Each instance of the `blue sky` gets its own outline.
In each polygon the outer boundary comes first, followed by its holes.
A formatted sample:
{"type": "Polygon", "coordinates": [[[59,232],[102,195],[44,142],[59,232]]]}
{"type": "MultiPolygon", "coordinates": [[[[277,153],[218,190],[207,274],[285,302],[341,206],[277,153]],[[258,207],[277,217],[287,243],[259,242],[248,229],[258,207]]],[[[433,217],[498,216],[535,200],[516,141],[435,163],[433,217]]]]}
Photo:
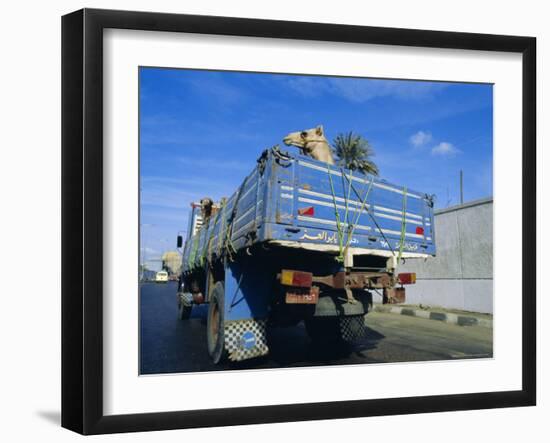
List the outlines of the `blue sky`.
{"type": "Polygon", "coordinates": [[[375,150],[374,162],[379,166],[381,178],[423,192],[436,195],[436,208],[457,204],[459,199],[459,170],[464,170],[464,201],[492,196],[493,116],[493,94],[491,85],[269,74],[147,68],[140,68],[140,115],[141,245],[152,268],[163,251],[174,249],[177,232],[186,229],[190,202],[208,196],[217,199],[231,194],[253,168],[261,151],[275,144],[283,146],[282,139],[287,133],[323,124],[328,141],[332,141],[339,132],[353,131],[366,137],[375,150]]]}

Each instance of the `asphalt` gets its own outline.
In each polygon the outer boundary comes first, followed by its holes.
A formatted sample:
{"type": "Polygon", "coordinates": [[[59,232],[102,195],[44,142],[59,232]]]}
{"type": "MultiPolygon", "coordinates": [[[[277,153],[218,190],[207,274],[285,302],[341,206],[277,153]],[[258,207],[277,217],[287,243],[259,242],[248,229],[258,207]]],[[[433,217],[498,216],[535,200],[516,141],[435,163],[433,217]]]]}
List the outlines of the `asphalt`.
{"type": "Polygon", "coordinates": [[[228,363],[217,366],[211,363],[206,348],[206,306],[195,307],[189,320],[177,319],[176,284],[171,282],[166,284],[144,283],[140,290],[140,374],[149,374],[210,371],[255,368],[300,367],[309,366],[409,362],[492,357],[492,327],[474,325],[466,326],[414,316],[373,311],[366,316],[367,333],[365,337],[352,345],[333,348],[318,348],[310,342],[303,325],[289,328],[270,328],[268,334],[269,356],[238,363],[228,363]]]}

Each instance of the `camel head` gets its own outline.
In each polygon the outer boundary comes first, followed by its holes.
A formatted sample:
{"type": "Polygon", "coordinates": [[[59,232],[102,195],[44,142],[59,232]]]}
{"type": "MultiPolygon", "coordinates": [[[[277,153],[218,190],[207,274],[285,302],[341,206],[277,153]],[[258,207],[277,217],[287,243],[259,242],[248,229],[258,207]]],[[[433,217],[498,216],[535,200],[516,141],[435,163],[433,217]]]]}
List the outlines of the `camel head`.
{"type": "Polygon", "coordinates": [[[213,201],[210,197],[205,197],[200,200],[201,215],[203,220],[206,221],[212,214],[213,205],[213,201]]]}
{"type": "Polygon", "coordinates": [[[289,133],[285,138],[284,136],[283,142],[288,146],[292,145],[297,147],[301,150],[307,155],[311,150],[311,145],[308,149],[308,145],[315,143],[323,142],[328,144],[328,142],[324,136],[323,126],[320,125],[315,128],[289,133]]]}
{"type": "Polygon", "coordinates": [[[314,128],[291,133],[284,137],[283,142],[288,146],[296,146],[306,155],[318,160],[326,162],[330,164],[334,164],[330,147],[328,142],[324,135],[323,125],[320,125],[314,128]]]}

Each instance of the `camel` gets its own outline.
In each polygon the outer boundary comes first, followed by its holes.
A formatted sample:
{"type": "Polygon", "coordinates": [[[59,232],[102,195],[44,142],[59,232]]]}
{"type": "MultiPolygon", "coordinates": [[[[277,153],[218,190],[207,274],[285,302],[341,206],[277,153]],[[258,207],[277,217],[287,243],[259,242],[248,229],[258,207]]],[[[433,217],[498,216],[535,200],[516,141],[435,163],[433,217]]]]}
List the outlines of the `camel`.
{"type": "Polygon", "coordinates": [[[320,125],[315,128],[305,130],[291,133],[284,137],[283,142],[288,146],[290,145],[298,147],[303,153],[317,160],[330,164],[335,164],[330,146],[324,135],[323,125],[320,125]]]}
{"type": "Polygon", "coordinates": [[[204,225],[211,216],[213,212],[213,208],[214,204],[212,199],[208,197],[205,197],[200,200],[201,215],[203,222],[204,225]]]}

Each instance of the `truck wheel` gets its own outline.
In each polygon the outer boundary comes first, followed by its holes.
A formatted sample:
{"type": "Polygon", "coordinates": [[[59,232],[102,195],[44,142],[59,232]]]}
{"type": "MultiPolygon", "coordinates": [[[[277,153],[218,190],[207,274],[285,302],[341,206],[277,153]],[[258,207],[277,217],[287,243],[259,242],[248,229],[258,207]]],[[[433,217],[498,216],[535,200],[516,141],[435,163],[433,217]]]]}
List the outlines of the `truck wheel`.
{"type": "Polygon", "coordinates": [[[313,317],[305,320],[306,331],[314,344],[338,345],[342,343],[343,341],[342,335],[340,327],[339,317],[313,317]]]}
{"type": "Polygon", "coordinates": [[[224,284],[221,282],[217,282],[210,296],[207,320],[207,345],[209,354],[215,364],[221,363],[224,359],[226,353],[224,343],[224,284]]]}

